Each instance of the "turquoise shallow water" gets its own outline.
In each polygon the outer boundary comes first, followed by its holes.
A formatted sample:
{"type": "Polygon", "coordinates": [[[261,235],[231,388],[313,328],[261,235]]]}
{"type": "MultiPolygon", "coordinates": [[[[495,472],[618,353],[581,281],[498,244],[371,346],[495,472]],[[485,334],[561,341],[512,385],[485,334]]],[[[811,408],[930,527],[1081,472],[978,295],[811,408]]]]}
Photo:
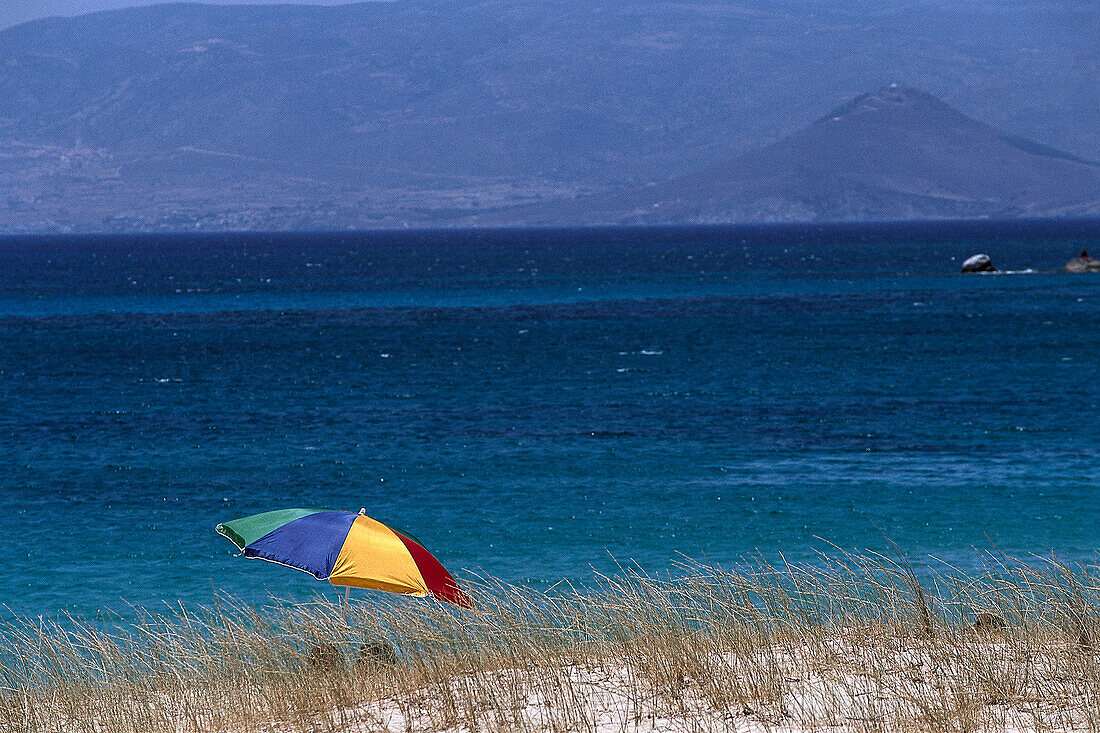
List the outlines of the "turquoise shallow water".
{"type": "Polygon", "coordinates": [[[36,239],[0,241],[0,550],[6,560],[0,602],[24,614],[84,613],[171,601],[208,603],[216,587],[259,603],[271,594],[298,598],[326,588],[301,573],[239,558],[212,529],[216,522],[287,505],[359,509],[417,535],[456,574],[471,570],[544,587],[566,578],[577,583],[632,559],[651,571],[670,569],[682,555],[728,564],[751,554],[811,562],[827,540],[848,549],[886,549],[892,540],[921,565],[943,560],[971,568],[990,547],[1025,558],[1034,552],[1092,564],[1100,542],[1100,277],[1062,275],[1058,268],[1084,246],[1100,247],[1095,224],[1055,228],[697,230],[36,239]],[[1001,266],[1029,274],[962,277],[957,264],[974,251],[988,251],[1001,266]]]}

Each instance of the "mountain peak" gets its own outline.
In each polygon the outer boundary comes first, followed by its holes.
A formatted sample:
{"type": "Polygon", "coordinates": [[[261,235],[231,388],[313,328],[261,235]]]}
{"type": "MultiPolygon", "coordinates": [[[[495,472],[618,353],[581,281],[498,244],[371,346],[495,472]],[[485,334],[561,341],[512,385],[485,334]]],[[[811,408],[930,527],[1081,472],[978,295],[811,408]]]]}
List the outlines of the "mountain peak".
{"type": "Polygon", "coordinates": [[[1100,211],[1100,166],[1013,136],[966,116],[927,92],[911,87],[892,85],[855,97],[812,124],[779,141],[689,175],[651,185],[575,201],[568,206],[548,209],[553,221],[642,223],[675,222],[825,221],[1093,216],[1100,211]]]}
{"type": "Polygon", "coordinates": [[[919,111],[958,114],[953,108],[938,98],[918,88],[900,85],[895,83],[858,96],[836,108],[818,120],[818,122],[839,121],[850,116],[870,114],[884,114],[919,111]]]}

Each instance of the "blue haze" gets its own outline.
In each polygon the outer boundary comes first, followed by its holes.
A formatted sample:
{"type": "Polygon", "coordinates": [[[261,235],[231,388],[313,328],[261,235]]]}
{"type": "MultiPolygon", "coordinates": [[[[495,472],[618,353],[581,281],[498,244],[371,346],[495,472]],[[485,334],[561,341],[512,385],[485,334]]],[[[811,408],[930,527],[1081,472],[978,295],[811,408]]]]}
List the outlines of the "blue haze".
{"type": "Polygon", "coordinates": [[[1100,338],[1100,277],[1062,275],[1059,267],[1084,246],[1100,247],[1094,225],[1061,228],[776,229],[94,238],[0,239],[0,554],[6,559],[0,601],[18,613],[51,614],[171,602],[206,603],[217,587],[258,603],[268,596],[303,597],[326,587],[285,568],[234,558],[231,545],[212,531],[218,521],[289,505],[359,509],[417,535],[454,572],[473,570],[540,587],[614,570],[614,558],[664,572],[683,555],[728,564],[751,554],[809,562],[829,541],[850,549],[888,549],[887,536],[921,565],[935,557],[972,568],[993,545],[1014,556],[1055,553],[1074,562],[1095,562],[1100,522],[1100,338]],[[956,274],[962,258],[982,249],[1001,267],[1037,273],[981,277],[956,274]]]}

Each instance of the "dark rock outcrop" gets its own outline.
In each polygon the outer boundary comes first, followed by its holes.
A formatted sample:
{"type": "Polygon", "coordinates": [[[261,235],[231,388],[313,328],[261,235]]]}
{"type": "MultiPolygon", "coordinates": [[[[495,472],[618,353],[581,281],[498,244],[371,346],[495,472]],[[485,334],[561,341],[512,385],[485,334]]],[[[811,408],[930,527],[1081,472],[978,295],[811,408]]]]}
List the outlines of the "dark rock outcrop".
{"type": "Polygon", "coordinates": [[[331,672],[341,670],[345,667],[345,659],[343,653],[337,645],[325,642],[315,646],[307,653],[307,664],[310,669],[319,672],[331,672]]]}
{"type": "Polygon", "coordinates": [[[380,640],[365,643],[359,647],[356,660],[357,666],[361,668],[372,669],[397,665],[398,659],[396,651],[390,643],[380,640]]]}
{"type": "Polygon", "coordinates": [[[1072,259],[1065,265],[1064,271],[1068,273],[1100,273],[1100,260],[1090,257],[1086,250],[1082,250],[1080,256],[1072,259]]]}
{"type": "Polygon", "coordinates": [[[977,614],[972,628],[976,633],[988,635],[995,635],[1004,633],[1007,628],[1007,623],[1001,616],[988,612],[981,612],[977,614]]]}
{"type": "Polygon", "coordinates": [[[990,256],[986,254],[975,254],[964,261],[961,268],[961,273],[972,273],[995,272],[997,268],[992,264],[990,256]]]}

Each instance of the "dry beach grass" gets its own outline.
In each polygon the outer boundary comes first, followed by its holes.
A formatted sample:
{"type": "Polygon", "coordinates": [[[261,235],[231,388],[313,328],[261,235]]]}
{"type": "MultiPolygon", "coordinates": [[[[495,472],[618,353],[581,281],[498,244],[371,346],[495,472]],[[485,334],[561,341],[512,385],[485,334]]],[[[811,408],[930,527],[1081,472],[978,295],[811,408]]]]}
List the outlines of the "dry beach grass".
{"type": "Polygon", "coordinates": [[[990,557],[990,572],[971,576],[946,568],[918,579],[907,565],[881,556],[838,553],[811,566],[771,566],[761,562],[733,570],[687,563],[669,578],[653,578],[634,571],[595,579],[592,587],[541,592],[484,580],[470,586],[480,610],[471,613],[430,601],[376,596],[351,604],[346,620],[338,603],[276,604],[260,610],[224,599],[198,614],[182,609],[120,622],[9,620],[0,631],[0,730],[7,732],[410,731],[860,730],[874,731],[1100,730],[1100,632],[1097,577],[1053,560],[1021,563],[990,557]]]}

